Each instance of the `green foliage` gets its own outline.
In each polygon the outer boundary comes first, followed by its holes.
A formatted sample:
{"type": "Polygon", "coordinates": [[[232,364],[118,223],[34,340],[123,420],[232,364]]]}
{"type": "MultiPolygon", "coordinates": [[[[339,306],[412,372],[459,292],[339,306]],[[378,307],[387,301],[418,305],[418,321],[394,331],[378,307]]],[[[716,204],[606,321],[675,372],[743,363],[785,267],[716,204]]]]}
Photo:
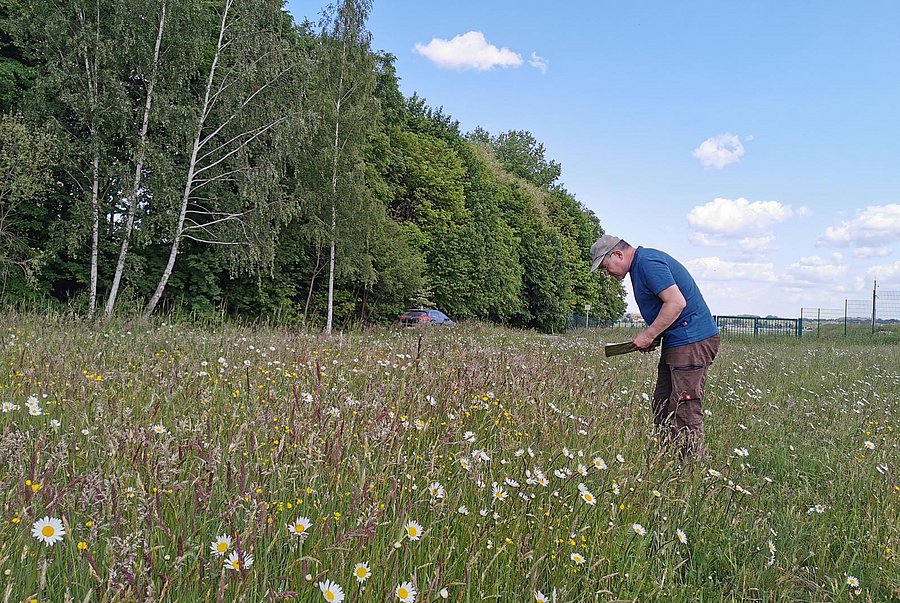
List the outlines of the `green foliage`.
{"type": "Polygon", "coordinates": [[[33,282],[40,265],[40,251],[35,248],[27,233],[40,227],[40,207],[38,203],[52,186],[52,169],[55,158],[55,138],[44,129],[26,123],[20,114],[12,115],[0,115],[0,278],[5,286],[11,271],[18,268],[26,281],[33,282]]]}
{"type": "Polygon", "coordinates": [[[57,140],[53,191],[18,210],[14,233],[42,260],[42,270],[29,285],[20,274],[8,279],[8,300],[48,298],[81,306],[90,282],[90,239],[95,214],[98,226],[98,297],[108,293],[121,243],[128,232],[126,216],[133,209],[134,223],[122,281],[130,308],[148,299],[196,316],[265,319],[327,326],[330,304],[335,324],[356,325],[394,321],[398,313],[412,305],[435,305],[455,319],[478,319],[553,332],[563,329],[570,315],[590,302],[593,316],[617,317],[625,308],[619,283],[588,273],[589,247],[602,230],[599,220],[559,184],[561,167],[529,131],[512,131],[494,136],[481,129],[465,136],[453,118],[416,95],[406,99],[400,91],[393,55],[373,51],[366,25],[371,1],[343,0],[325,8],[321,22],[294,24],[277,0],[199,3],[182,0],[68,0],[55,9],[36,0],[0,0],[0,103],[9,89],[25,95],[26,120],[47,124],[57,140]],[[151,79],[155,83],[146,139],[139,136],[151,79]],[[162,8],[166,8],[159,63],[154,61],[154,46],[162,8]],[[134,202],[129,197],[138,163],[140,182],[134,202]],[[223,45],[217,43],[224,9],[228,8],[223,45]],[[14,60],[15,75],[2,70],[14,60]]]}

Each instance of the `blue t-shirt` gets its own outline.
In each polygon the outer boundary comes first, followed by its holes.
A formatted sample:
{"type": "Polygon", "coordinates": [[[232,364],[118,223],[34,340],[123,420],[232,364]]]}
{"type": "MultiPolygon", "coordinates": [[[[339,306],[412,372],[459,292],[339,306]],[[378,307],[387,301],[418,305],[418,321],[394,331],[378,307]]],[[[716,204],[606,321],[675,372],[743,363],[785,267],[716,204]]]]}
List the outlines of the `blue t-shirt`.
{"type": "Polygon", "coordinates": [[[649,248],[637,247],[629,270],[635,298],[641,314],[648,325],[655,321],[664,302],[658,297],[659,293],[673,285],[677,285],[685,299],[686,305],[678,319],[663,332],[663,348],[677,347],[700,341],[717,334],[719,330],[702,295],[693,278],[682,264],[664,252],[649,248]]]}

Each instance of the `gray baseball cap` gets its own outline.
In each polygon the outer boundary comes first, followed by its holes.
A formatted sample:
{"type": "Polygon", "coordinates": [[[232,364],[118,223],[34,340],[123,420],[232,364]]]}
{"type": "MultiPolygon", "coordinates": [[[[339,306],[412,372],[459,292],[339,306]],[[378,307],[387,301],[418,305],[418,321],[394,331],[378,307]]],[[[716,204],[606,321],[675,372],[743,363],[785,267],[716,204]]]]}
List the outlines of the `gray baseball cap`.
{"type": "Polygon", "coordinates": [[[603,260],[615,247],[621,240],[620,238],[609,234],[605,234],[598,239],[591,247],[591,256],[592,264],[589,272],[594,272],[603,260]]]}

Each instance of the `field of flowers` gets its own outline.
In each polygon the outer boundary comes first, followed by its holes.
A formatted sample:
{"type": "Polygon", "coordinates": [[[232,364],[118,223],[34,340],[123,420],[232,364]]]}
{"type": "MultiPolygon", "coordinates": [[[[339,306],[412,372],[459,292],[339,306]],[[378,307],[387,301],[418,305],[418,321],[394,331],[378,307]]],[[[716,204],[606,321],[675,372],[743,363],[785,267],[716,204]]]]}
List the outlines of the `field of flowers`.
{"type": "Polygon", "coordinates": [[[582,332],[552,337],[479,326],[426,330],[385,330],[326,338],[286,329],[127,323],[98,326],[67,319],[5,313],[0,319],[0,601],[194,601],[887,601],[900,599],[900,484],[900,346],[827,341],[757,342],[726,339],[706,387],[708,461],[684,466],[654,439],[648,403],[657,357],[634,354],[604,360],[601,345],[623,334],[582,332]]]}

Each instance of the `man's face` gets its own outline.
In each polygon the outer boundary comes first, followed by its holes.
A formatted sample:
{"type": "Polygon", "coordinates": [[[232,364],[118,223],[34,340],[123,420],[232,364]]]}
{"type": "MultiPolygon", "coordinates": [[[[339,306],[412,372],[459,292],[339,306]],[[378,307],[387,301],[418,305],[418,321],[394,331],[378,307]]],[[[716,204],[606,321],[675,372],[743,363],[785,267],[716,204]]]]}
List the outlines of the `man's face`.
{"type": "Polygon", "coordinates": [[[605,256],[597,268],[604,274],[612,276],[621,281],[624,279],[628,271],[624,253],[620,250],[614,250],[605,256]]]}

